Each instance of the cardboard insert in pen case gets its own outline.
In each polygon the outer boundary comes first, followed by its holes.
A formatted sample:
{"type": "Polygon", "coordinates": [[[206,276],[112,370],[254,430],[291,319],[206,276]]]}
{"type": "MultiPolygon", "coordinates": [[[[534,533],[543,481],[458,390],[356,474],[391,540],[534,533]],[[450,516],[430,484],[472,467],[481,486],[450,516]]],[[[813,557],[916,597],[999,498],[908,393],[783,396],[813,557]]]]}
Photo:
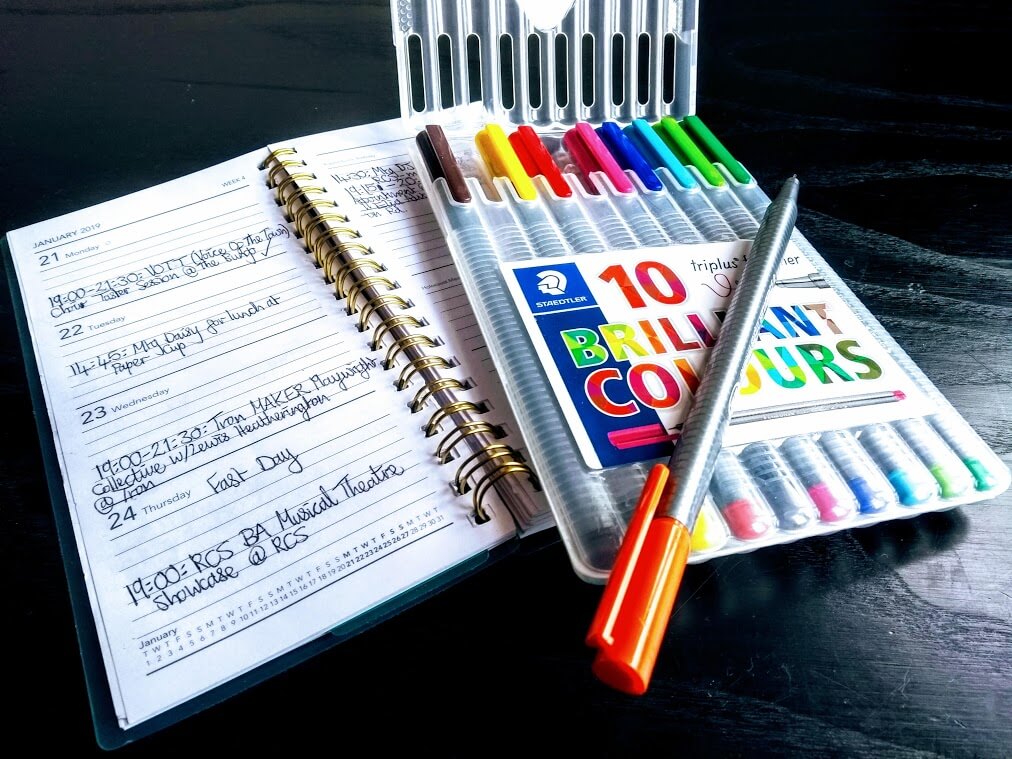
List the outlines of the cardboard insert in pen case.
{"type": "MultiPolygon", "coordinates": [[[[411,76],[402,78],[402,110],[415,132],[440,123],[472,197],[468,203],[455,200],[417,151],[413,156],[471,301],[577,575],[592,583],[606,580],[628,520],[652,463],[667,458],[678,432],[677,418],[599,430],[597,443],[612,459],[591,461],[585,421],[594,409],[577,404],[534,316],[526,305],[518,276],[546,270],[566,274],[610,254],[613,267],[626,264],[629,292],[645,296],[635,264],[648,260],[678,271],[697,246],[721,242],[744,256],[769,199],[743,167],[695,115],[696,2],[561,2],[558,19],[546,22],[550,2],[532,18],[522,2],[475,2],[466,18],[426,2],[400,3],[394,19],[398,59],[411,76]],[[534,197],[486,161],[474,137],[490,130],[505,138],[535,189],[534,197]],[[551,168],[522,153],[534,133],[541,141],[571,193],[565,194],[551,168]],[[586,166],[588,145],[592,158],[601,145],[619,166],[586,166]],[[620,160],[630,144],[650,168],[620,160]],[[633,28],[633,19],[650,19],[650,29],[633,28]]],[[[795,305],[833,300],[857,324],[898,383],[837,397],[732,405],[733,417],[692,545],[691,562],[991,498],[1009,487],[1010,472],[797,231],[787,257],[798,262],[773,288],[795,305]]],[[[756,377],[792,384],[797,370],[836,381],[835,370],[873,372],[853,346],[846,366],[819,352],[791,353],[789,364],[768,344],[763,365],[758,353],[741,385],[753,385],[756,377]]],[[[654,339],[668,348],[669,379],[680,384],[679,409],[691,399],[692,381],[704,368],[700,357],[719,332],[719,319],[675,338],[700,344],[695,356],[678,353],[661,329],[635,336],[647,351],[654,339]]],[[[805,324],[789,309],[769,316],[766,336],[805,324]]],[[[607,370],[626,366],[599,329],[594,347],[608,353],[607,370]]],[[[826,336],[832,335],[832,315],[802,312],[826,336]]],[[[626,380],[622,373],[600,384],[608,391],[626,380]]],[[[648,284],[664,285],[656,267],[646,273],[648,284]]],[[[612,343],[629,348],[630,336],[612,334],[612,343]]],[[[596,277],[578,274],[598,290],[596,277]]],[[[623,403],[633,399],[626,383],[623,403]]]]}

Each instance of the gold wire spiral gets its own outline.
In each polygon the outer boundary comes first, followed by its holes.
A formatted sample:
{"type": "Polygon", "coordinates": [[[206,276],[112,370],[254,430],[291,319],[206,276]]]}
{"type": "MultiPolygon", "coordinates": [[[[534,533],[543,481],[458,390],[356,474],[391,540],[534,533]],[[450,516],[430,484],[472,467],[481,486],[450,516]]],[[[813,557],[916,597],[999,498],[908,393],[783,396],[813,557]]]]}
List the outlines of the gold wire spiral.
{"type": "Polygon", "coordinates": [[[357,258],[336,268],[332,275],[329,271],[332,261],[336,260],[336,256],[326,258],[324,270],[327,281],[335,284],[335,294],[339,299],[345,297],[346,293],[344,286],[346,278],[354,271],[364,268],[368,268],[375,272],[384,272],[383,266],[371,258],[357,258]]]}
{"type": "Polygon", "coordinates": [[[442,390],[452,389],[465,390],[468,388],[458,380],[454,378],[441,378],[425,384],[417,393],[409,405],[413,413],[420,411],[428,400],[433,394],[442,390]]]}
{"type": "MultiPolygon", "coordinates": [[[[298,186],[298,192],[290,195],[284,203],[288,218],[295,221],[295,210],[292,205],[296,201],[304,203],[308,195],[312,193],[324,195],[326,191],[325,187],[314,185],[308,185],[306,186],[298,186]]],[[[297,231],[301,234],[301,230],[297,227],[297,231]]],[[[292,179],[291,175],[288,179],[292,179]]]]}
{"type": "Polygon", "coordinates": [[[489,423],[482,421],[468,421],[456,426],[453,431],[444,437],[436,448],[435,455],[440,464],[448,463],[453,457],[453,449],[467,437],[479,434],[487,434],[492,437],[500,437],[499,431],[489,423]]]}
{"type": "Polygon", "coordinates": [[[401,296],[387,293],[375,297],[367,302],[360,312],[358,327],[359,331],[365,331],[368,327],[369,319],[374,311],[379,307],[391,305],[397,305],[403,310],[409,309],[412,305],[401,296]]]}
{"type": "Polygon", "coordinates": [[[304,198],[301,207],[294,213],[293,220],[296,226],[297,234],[305,239],[305,233],[303,225],[303,217],[314,211],[319,215],[319,208],[337,208],[337,203],[325,198],[308,199],[304,198]]]}
{"type": "Polygon", "coordinates": [[[453,414],[468,411],[477,414],[484,413],[483,409],[470,401],[458,401],[439,408],[430,418],[424,429],[427,438],[438,433],[439,427],[443,420],[453,414]]]}
{"type": "Polygon", "coordinates": [[[452,481],[454,488],[460,493],[466,493],[470,488],[467,480],[483,466],[500,458],[509,457],[511,461],[514,454],[513,450],[504,444],[496,443],[484,446],[464,459],[459,466],[452,481]]]}
{"type": "MultiPolygon", "coordinates": [[[[373,251],[369,246],[363,243],[352,241],[339,241],[335,246],[329,246],[324,250],[320,250],[323,246],[317,246],[317,259],[323,268],[327,281],[335,283],[335,293],[339,299],[345,297],[346,293],[343,282],[344,277],[341,273],[342,269],[347,268],[349,272],[357,268],[356,261],[361,259],[354,258],[341,263],[341,255],[347,256],[349,251],[353,250],[365,256],[372,255],[373,251]]],[[[374,271],[382,271],[386,268],[379,264],[375,264],[374,271]]]]}
{"type": "Polygon", "coordinates": [[[413,360],[403,368],[395,384],[398,390],[404,390],[408,385],[412,376],[419,371],[426,368],[438,367],[448,369],[452,368],[451,364],[440,356],[432,356],[430,355],[413,360]]]}
{"type": "Polygon", "coordinates": [[[342,242],[337,246],[340,250],[341,253],[346,254],[350,251],[358,251],[363,254],[370,255],[373,253],[372,249],[364,243],[352,241],[345,241],[347,242],[342,242]]]}
{"type": "Polygon", "coordinates": [[[363,294],[366,288],[384,286],[389,291],[398,289],[398,285],[389,278],[381,275],[371,275],[355,281],[348,290],[346,294],[346,307],[349,315],[356,313],[358,309],[357,304],[358,297],[363,294]]]}
{"type": "MultiPolygon", "coordinates": [[[[362,236],[335,202],[325,197],[327,190],[319,184],[299,184],[319,179],[310,173],[294,148],[283,147],[272,150],[259,167],[267,172],[266,185],[275,189],[278,204],[284,206],[287,216],[328,283],[333,283],[337,297],[347,299],[348,314],[359,312],[358,329],[365,332],[373,313],[382,308],[410,309],[413,304],[405,298],[393,293],[400,286],[389,277],[378,275],[386,268],[375,260],[372,248],[360,240],[362,236]],[[387,292],[368,298],[366,290],[385,286],[387,292]],[[358,303],[360,297],[366,300],[359,311],[358,303]]],[[[483,501],[497,481],[510,474],[525,474],[537,488],[537,478],[532,469],[506,444],[493,442],[482,445],[479,437],[479,448],[462,459],[451,484],[461,494],[471,491],[475,522],[482,523],[491,519],[483,501]]],[[[503,437],[501,429],[485,421],[472,419],[457,422],[434,449],[437,462],[445,464],[454,458],[455,449],[470,437],[485,436],[494,440],[503,437]]],[[[461,400],[448,403],[435,410],[424,427],[426,437],[436,435],[444,422],[461,413],[482,414],[488,410],[481,404],[461,400]]],[[[438,377],[422,384],[408,405],[413,412],[419,412],[440,391],[466,391],[468,385],[453,377],[438,377]]],[[[427,355],[409,360],[401,370],[395,383],[398,390],[407,389],[416,374],[429,368],[450,369],[456,364],[440,356],[427,355]]],[[[397,327],[422,328],[427,323],[409,314],[395,314],[382,319],[374,330],[369,346],[374,350],[380,349],[384,340],[397,327]]],[[[438,343],[420,332],[399,337],[389,346],[383,364],[386,369],[392,369],[398,356],[412,346],[437,347],[438,343]]]]}
{"type": "Polygon", "coordinates": [[[427,347],[436,347],[437,344],[426,335],[418,334],[414,334],[400,338],[389,348],[383,363],[384,369],[388,369],[393,368],[396,356],[404,350],[415,345],[424,345],[427,347]]]}
{"type": "Polygon", "coordinates": [[[515,473],[526,474],[534,487],[540,489],[536,474],[526,463],[515,461],[508,461],[501,464],[494,471],[483,476],[476,485],[472,499],[476,521],[481,522],[488,521],[489,517],[484,508],[484,500],[487,492],[498,480],[507,475],[515,473]]]}
{"type": "Polygon", "coordinates": [[[275,173],[279,171],[285,171],[290,166],[304,166],[305,162],[301,160],[280,160],[268,171],[267,180],[267,186],[272,188],[276,185],[277,181],[275,173]]]}
{"type": "Polygon", "coordinates": [[[324,268],[325,273],[328,277],[328,282],[333,281],[330,272],[332,262],[338,260],[341,245],[347,243],[341,236],[346,236],[351,239],[360,238],[360,233],[350,226],[330,227],[328,226],[326,230],[319,234],[312,247],[314,254],[314,259],[318,265],[324,268]],[[336,241],[335,246],[326,245],[328,240],[336,241]]]}
{"type": "Polygon", "coordinates": [[[332,249],[325,246],[325,243],[329,240],[336,240],[338,245],[344,242],[341,235],[346,235],[350,239],[360,238],[361,234],[355,229],[350,226],[342,226],[334,227],[328,226],[325,230],[318,235],[313,242],[311,248],[314,253],[314,257],[318,265],[323,266],[325,257],[329,259],[328,255],[332,249]]]}
{"type": "MultiPolygon", "coordinates": [[[[306,247],[310,250],[315,242],[312,236],[313,230],[319,225],[328,223],[334,221],[344,224],[348,222],[348,217],[339,213],[318,213],[312,220],[305,224],[301,229],[305,230],[301,233],[306,243],[306,247]]],[[[304,213],[307,207],[302,205],[296,213],[296,220],[297,228],[299,225],[298,220],[299,214],[304,213]]]]}
{"type": "Polygon", "coordinates": [[[298,185],[299,180],[316,180],[316,175],[306,172],[291,173],[275,186],[276,193],[278,201],[282,203],[287,203],[291,197],[297,197],[302,190],[298,185]],[[294,192],[289,196],[284,193],[289,187],[293,187],[300,192],[294,192]]]}
{"type": "Polygon", "coordinates": [[[381,321],[374,331],[372,339],[369,344],[373,350],[378,350],[382,345],[382,338],[392,329],[399,326],[409,326],[420,328],[426,325],[413,316],[409,315],[397,315],[381,321]]]}
{"type": "Polygon", "coordinates": [[[271,151],[258,168],[261,170],[265,169],[271,160],[278,159],[282,156],[287,155],[297,155],[297,151],[293,148],[289,147],[280,147],[271,151]]]}

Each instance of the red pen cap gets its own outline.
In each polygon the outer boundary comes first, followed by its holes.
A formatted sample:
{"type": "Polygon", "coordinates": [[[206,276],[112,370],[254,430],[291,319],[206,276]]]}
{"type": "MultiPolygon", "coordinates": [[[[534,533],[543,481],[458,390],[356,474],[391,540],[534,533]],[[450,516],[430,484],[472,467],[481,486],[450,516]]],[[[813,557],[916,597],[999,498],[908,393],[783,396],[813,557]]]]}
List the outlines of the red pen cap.
{"type": "Polygon", "coordinates": [[[527,125],[521,125],[508,138],[528,175],[532,178],[540,174],[545,178],[556,195],[560,197],[571,197],[572,189],[566,181],[554,159],[535,130],[527,125]]]}
{"type": "Polygon", "coordinates": [[[597,651],[592,671],[600,680],[625,693],[640,695],[647,690],[679,587],[691,546],[691,531],[675,518],[654,516],[658,505],[665,500],[670,471],[666,465],[658,464],[651,471],[627,530],[585,642],[597,651]]]}

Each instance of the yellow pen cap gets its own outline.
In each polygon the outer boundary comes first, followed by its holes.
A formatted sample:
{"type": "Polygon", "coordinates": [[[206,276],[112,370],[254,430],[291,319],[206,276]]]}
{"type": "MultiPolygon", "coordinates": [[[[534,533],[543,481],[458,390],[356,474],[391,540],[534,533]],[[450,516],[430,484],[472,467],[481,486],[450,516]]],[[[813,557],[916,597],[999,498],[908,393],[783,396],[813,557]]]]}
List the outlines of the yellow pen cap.
{"type": "Polygon", "coordinates": [[[725,545],[729,538],[728,530],[708,497],[704,502],[698,515],[692,532],[691,543],[692,552],[701,553],[717,550],[725,545]]]}
{"type": "Polygon", "coordinates": [[[475,136],[475,142],[482,157],[493,176],[505,177],[510,180],[520,198],[526,200],[535,200],[537,196],[536,188],[524,168],[502,128],[496,124],[489,124],[475,136]]]}

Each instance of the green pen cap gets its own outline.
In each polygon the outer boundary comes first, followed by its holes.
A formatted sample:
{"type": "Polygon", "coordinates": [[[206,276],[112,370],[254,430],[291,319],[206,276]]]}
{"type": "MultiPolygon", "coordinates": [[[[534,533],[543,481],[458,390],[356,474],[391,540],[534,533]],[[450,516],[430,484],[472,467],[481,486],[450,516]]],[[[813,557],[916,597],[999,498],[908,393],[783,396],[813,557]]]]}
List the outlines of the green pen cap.
{"type": "Polygon", "coordinates": [[[936,464],[929,467],[931,473],[939,485],[942,498],[949,499],[957,497],[963,494],[969,486],[969,481],[948,471],[942,464],[936,464]]]}
{"type": "Polygon", "coordinates": [[[972,474],[975,484],[976,490],[981,491],[989,490],[995,486],[996,482],[995,478],[979,459],[973,458],[966,458],[962,461],[972,474]]]}
{"type": "Polygon", "coordinates": [[[749,184],[754,180],[742,164],[738,162],[702,121],[697,115],[687,115],[681,123],[685,130],[712,162],[722,164],[738,183],[749,184]]]}
{"type": "Polygon", "coordinates": [[[703,153],[689,135],[673,117],[665,116],[653,127],[656,132],[683,164],[694,166],[711,186],[722,186],[726,184],[724,178],[703,153]]]}

